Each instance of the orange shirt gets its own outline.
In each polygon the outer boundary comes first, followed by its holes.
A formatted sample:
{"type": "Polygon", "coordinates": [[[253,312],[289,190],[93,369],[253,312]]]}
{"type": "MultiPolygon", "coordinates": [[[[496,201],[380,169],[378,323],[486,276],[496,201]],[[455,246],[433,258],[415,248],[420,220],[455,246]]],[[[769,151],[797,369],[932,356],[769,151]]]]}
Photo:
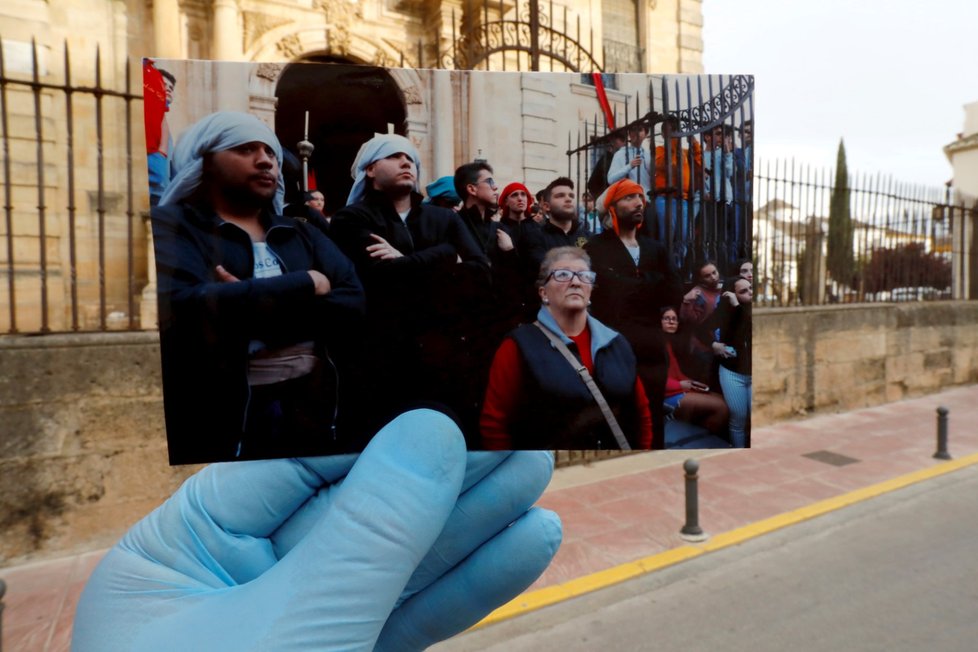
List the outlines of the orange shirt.
{"type": "Polygon", "coordinates": [[[674,189],[679,187],[680,171],[682,179],[682,198],[688,198],[691,178],[693,173],[700,177],[702,168],[702,150],[697,140],[692,140],[693,160],[693,169],[691,174],[689,149],[680,147],[680,139],[673,139],[671,146],[672,164],[671,179],[667,178],[666,155],[665,146],[656,146],[655,151],[654,169],[655,187],[658,191],[670,188],[674,189]]]}

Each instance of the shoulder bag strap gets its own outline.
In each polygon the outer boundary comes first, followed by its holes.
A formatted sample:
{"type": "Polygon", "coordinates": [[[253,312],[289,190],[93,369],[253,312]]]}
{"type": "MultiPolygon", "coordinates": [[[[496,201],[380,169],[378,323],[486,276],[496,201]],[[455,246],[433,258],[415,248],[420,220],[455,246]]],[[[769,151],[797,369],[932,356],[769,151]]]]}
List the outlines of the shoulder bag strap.
{"type": "Polygon", "coordinates": [[[609,426],[621,450],[632,450],[616,419],[597,385],[585,366],[572,354],[563,341],[538,321],[533,323],[544,334],[575,370],[593,396],[609,426]]]}

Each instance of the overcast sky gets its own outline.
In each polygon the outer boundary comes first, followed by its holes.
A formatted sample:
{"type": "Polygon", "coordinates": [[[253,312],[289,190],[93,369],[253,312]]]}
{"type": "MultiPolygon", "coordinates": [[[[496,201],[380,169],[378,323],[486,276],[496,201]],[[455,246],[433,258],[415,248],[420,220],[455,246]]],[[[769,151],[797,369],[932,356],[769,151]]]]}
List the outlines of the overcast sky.
{"type": "Polygon", "coordinates": [[[756,155],[763,159],[794,156],[796,162],[828,167],[833,166],[840,137],[845,141],[849,171],[893,176],[895,180],[937,187],[951,178],[953,172],[942,150],[963,127],[964,104],[978,101],[978,0],[703,0],[705,72],[712,73],[745,73],[755,75],[756,155]]]}

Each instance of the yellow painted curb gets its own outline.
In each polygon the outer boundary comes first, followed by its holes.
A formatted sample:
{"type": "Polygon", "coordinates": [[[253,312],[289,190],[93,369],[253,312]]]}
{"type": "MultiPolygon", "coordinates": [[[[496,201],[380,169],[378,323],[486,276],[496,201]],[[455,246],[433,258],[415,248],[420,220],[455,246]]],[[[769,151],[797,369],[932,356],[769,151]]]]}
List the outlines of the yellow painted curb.
{"type": "Polygon", "coordinates": [[[827,499],[714,536],[704,543],[685,545],[574,579],[567,582],[523,594],[495,610],[471,628],[473,629],[505,620],[634,578],[704,554],[738,544],[756,537],[922,481],[949,473],[978,463],[978,452],[958,459],[949,461],[827,499]]]}

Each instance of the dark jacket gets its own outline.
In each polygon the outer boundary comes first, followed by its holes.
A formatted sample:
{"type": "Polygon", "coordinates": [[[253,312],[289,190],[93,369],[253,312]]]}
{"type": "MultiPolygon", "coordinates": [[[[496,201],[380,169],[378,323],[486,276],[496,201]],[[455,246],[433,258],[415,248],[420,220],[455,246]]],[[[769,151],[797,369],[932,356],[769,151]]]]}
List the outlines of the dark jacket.
{"type": "Polygon", "coordinates": [[[511,328],[534,319],[541,305],[538,291],[535,284],[539,273],[540,266],[546,253],[546,249],[540,225],[530,218],[519,221],[504,217],[500,220],[499,228],[508,234],[514,243],[517,255],[516,268],[512,270],[516,278],[506,291],[499,296],[505,313],[514,317],[511,328]]]}
{"type": "Polygon", "coordinates": [[[491,291],[489,262],[456,213],[448,209],[421,203],[421,196],[415,194],[406,221],[401,220],[388,196],[370,188],[363,199],[338,211],[331,220],[330,235],[354,264],[366,290],[368,317],[367,337],[370,345],[365,357],[365,372],[373,382],[374,414],[378,423],[406,409],[431,402],[456,416],[464,412],[477,423],[480,373],[483,358],[491,358],[492,349],[487,342],[483,348],[478,337],[482,327],[480,319],[491,291]],[[378,242],[371,235],[379,235],[403,255],[395,260],[371,258],[365,248],[378,242]]]}
{"type": "Polygon", "coordinates": [[[682,297],[681,282],[664,247],[653,239],[640,232],[637,238],[640,250],[637,266],[619,237],[612,229],[590,239],[585,248],[591,258],[591,269],[597,273],[596,285],[592,297],[591,314],[621,333],[632,346],[638,361],[638,371],[649,398],[653,421],[654,448],[662,448],[661,436],[664,431],[664,414],[662,405],[668,368],[668,359],[660,337],[661,327],[660,309],[666,306],[678,306],[682,297]]]}
{"type": "MultiPolygon", "coordinates": [[[[233,224],[222,221],[211,209],[181,204],[154,207],[152,217],[156,256],[165,407],[171,464],[234,459],[243,435],[250,393],[246,375],[250,341],[262,341],[269,349],[311,340],[322,359],[343,350],[339,345],[358,331],[364,309],[364,292],[351,263],[330,240],[309,225],[281,216],[263,213],[267,244],[282,261],[283,275],[271,278],[253,279],[253,250],[248,233],[233,224]],[[316,296],[308,270],[318,270],[330,280],[333,289],[325,296],[316,296]],[[220,282],[214,269],[220,264],[240,281],[220,282]]],[[[346,361],[335,360],[341,375],[346,361]]],[[[334,424],[324,424],[323,433],[327,435],[334,424]]]]}
{"type": "Polygon", "coordinates": [[[541,229],[543,243],[546,251],[557,247],[568,246],[583,247],[588,240],[589,233],[582,222],[576,221],[570,232],[566,233],[561,229],[553,224],[548,220],[542,224],[541,229]]]}
{"type": "Polygon", "coordinates": [[[611,229],[592,238],[584,247],[591,258],[591,269],[598,274],[592,298],[591,314],[630,338],[660,330],[660,309],[666,306],[678,307],[682,300],[682,284],[665,248],[650,237],[640,232],[637,238],[639,245],[639,261],[637,266],[618,235],[611,229]]]}
{"type": "MultiPolygon", "coordinates": [[[[518,347],[523,363],[522,385],[524,394],[519,414],[511,421],[511,436],[515,447],[522,449],[618,449],[617,442],[597,403],[576,371],[535,325],[525,323],[511,334],[518,347]]],[[[636,359],[627,341],[619,334],[590,317],[589,326],[591,333],[595,380],[632,448],[640,448],[639,419],[636,407],[636,359]]],[[[561,338],[573,354],[580,359],[574,343],[562,333],[547,311],[540,309],[540,321],[561,338]]]]}
{"type": "Polygon", "coordinates": [[[727,299],[721,296],[719,305],[710,318],[711,325],[719,329],[719,341],[734,348],[737,353],[736,357],[725,358],[718,356],[719,364],[732,371],[749,376],[752,372],[751,332],[752,322],[752,304],[740,304],[733,308],[727,299]]]}

